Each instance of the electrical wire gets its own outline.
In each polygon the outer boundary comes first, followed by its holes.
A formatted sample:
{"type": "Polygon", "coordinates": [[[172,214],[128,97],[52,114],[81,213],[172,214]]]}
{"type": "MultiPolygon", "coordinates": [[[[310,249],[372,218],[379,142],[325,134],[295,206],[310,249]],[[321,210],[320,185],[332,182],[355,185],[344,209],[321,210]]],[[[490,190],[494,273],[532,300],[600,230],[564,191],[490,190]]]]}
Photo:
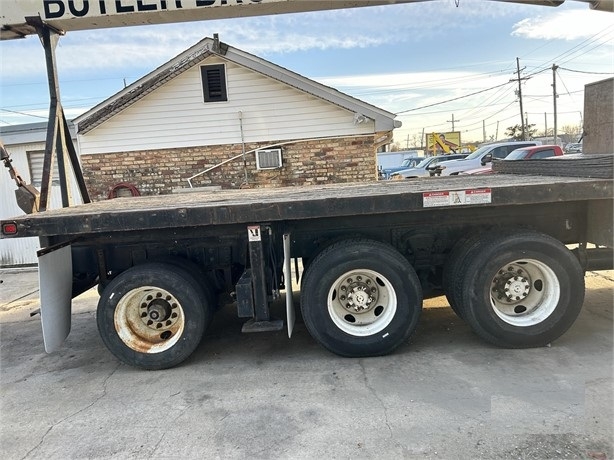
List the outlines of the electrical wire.
{"type": "Polygon", "coordinates": [[[462,99],[479,94],[510,84],[510,81],[502,84],[498,85],[465,95],[439,102],[419,107],[405,110],[397,112],[396,115],[397,115],[414,111],[421,110],[421,109],[435,106],[462,99]]]}
{"type": "Polygon", "coordinates": [[[5,112],[32,117],[46,119],[48,119],[48,116],[43,116],[30,114],[23,112],[12,110],[7,109],[3,108],[0,108],[0,110],[5,112]]]}
{"type": "Polygon", "coordinates": [[[614,73],[614,72],[593,72],[577,70],[561,67],[559,65],[558,69],[567,71],[572,72],[584,74],[604,75],[613,75],[614,73]]]}

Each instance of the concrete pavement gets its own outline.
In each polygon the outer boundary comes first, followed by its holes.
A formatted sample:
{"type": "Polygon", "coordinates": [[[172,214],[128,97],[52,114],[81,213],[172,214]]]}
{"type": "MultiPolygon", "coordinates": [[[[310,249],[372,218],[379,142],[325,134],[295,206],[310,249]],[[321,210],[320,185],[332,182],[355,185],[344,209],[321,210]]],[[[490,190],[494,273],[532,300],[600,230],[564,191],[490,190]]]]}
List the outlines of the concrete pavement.
{"type": "Polygon", "coordinates": [[[299,322],[290,341],[285,333],[240,334],[241,323],[230,307],[221,310],[196,354],[177,368],[155,372],[141,371],[119,363],[104,347],[95,327],[96,292],[89,291],[75,300],[72,331],[61,351],[48,355],[44,353],[39,317],[28,316],[38,305],[36,271],[0,270],[0,450],[4,459],[133,458],[137,459],[198,458],[262,458],[559,459],[613,459],[613,403],[612,398],[613,336],[612,315],[614,272],[587,273],[587,295],[583,312],[573,328],[550,347],[526,350],[500,350],[481,341],[448,308],[444,297],[428,301],[418,329],[409,342],[388,357],[345,360],[318,346],[299,322]]]}

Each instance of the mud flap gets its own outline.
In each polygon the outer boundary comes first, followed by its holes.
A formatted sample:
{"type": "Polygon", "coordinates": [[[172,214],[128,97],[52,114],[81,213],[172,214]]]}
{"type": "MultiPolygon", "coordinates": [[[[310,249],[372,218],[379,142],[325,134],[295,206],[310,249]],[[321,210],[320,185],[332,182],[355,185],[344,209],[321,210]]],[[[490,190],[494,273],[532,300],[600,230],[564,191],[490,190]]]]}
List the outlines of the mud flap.
{"type": "Polygon", "coordinates": [[[45,351],[49,353],[58,350],[70,332],[71,322],[72,276],[72,266],[71,245],[66,245],[59,247],[44,249],[38,252],[39,280],[39,287],[41,307],[41,319],[45,351]]]}
{"type": "Polygon", "coordinates": [[[284,234],[283,237],[284,263],[284,280],[286,288],[286,305],[287,323],[288,337],[291,338],[295,322],[295,312],[293,302],[292,280],[291,265],[290,240],[290,234],[284,234]]]}

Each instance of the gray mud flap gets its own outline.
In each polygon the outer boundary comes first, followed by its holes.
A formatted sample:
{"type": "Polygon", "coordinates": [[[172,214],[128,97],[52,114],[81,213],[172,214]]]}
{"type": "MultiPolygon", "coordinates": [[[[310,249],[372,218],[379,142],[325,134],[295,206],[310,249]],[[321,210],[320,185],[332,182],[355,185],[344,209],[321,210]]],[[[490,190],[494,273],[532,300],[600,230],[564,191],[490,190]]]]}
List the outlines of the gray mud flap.
{"type": "Polygon", "coordinates": [[[41,319],[45,351],[49,353],[58,350],[70,332],[71,322],[72,276],[72,265],[71,246],[67,245],[56,248],[48,248],[38,252],[40,300],[41,304],[41,319]]]}

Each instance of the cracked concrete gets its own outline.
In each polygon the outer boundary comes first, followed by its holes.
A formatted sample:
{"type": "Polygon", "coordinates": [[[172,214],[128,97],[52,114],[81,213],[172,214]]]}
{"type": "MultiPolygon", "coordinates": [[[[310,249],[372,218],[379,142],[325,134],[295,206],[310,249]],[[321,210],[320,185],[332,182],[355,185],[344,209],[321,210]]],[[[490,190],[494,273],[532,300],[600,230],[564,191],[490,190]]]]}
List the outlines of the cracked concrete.
{"type": "Polygon", "coordinates": [[[300,321],[291,340],[284,333],[240,334],[241,323],[229,306],[220,312],[195,355],[177,368],[155,372],[140,371],[119,363],[104,347],[95,327],[96,292],[91,290],[74,301],[72,332],[60,351],[47,355],[43,349],[39,317],[28,314],[38,306],[35,271],[0,271],[0,443],[3,459],[115,458],[120,459],[213,458],[331,458],[490,459],[613,458],[612,386],[613,340],[612,315],[614,272],[587,273],[587,294],[584,310],[573,328],[550,347],[527,350],[501,350],[482,342],[447,307],[445,298],[429,299],[416,334],[392,356],[348,360],[331,354],[314,342],[300,321]]]}

